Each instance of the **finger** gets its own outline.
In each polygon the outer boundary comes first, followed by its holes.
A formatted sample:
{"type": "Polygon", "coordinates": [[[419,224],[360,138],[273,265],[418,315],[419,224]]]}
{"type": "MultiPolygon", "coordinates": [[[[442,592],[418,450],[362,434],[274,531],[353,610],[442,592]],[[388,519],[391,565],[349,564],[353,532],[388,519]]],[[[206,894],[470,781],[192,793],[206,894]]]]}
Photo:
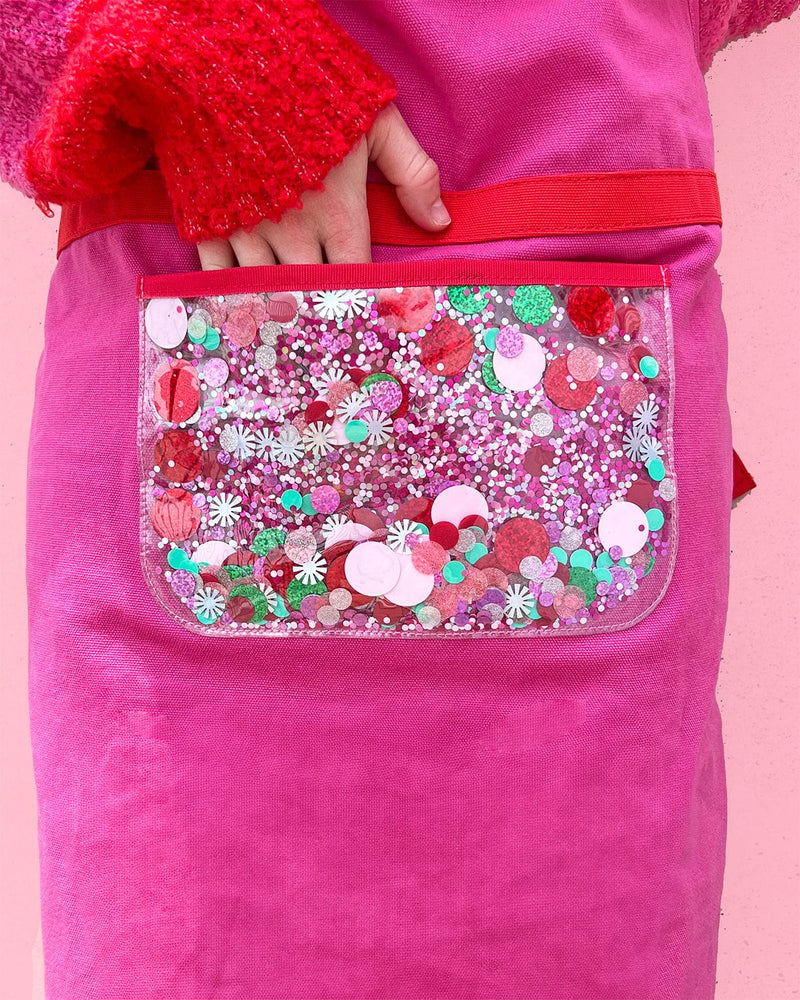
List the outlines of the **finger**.
{"type": "Polygon", "coordinates": [[[327,263],[371,263],[371,242],[369,217],[365,198],[361,198],[351,210],[342,209],[335,213],[329,213],[324,234],[324,246],[327,263]]]}
{"type": "Polygon", "coordinates": [[[319,236],[314,234],[312,230],[305,228],[286,227],[278,223],[271,227],[266,237],[278,262],[282,264],[321,264],[323,260],[321,242],[319,236]]]}
{"type": "Polygon", "coordinates": [[[390,103],[379,115],[369,134],[370,158],[378,167],[389,182],[395,186],[400,203],[414,222],[428,230],[440,230],[450,224],[451,219],[442,201],[438,166],[425,152],[414,137],[395,105],[390,103]]]}
{"type": "Polygon", "coordinates": [[[240,230],[232,234],[229,239],[239,266],[254,266],[273,265],[277,262],[269,244],[258,233],[240,230]]]}
{"type": "Polygon", "coordinates": [[[197,248],[202,270],[223,269],[235,266],[236,260],[233,249],[228,240],[220,239],[214,239],[198,243],[197,248]]]}

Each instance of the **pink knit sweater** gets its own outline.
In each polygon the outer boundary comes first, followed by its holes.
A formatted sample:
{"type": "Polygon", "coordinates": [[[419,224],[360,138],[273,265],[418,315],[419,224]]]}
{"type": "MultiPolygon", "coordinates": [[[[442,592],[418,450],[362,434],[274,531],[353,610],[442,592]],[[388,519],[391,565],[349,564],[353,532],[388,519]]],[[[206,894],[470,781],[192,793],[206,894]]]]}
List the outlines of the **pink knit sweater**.
{"type": "MultiPolygon", "coordinates": [[[[24,171],[25,150],[46,115],[52,121],[53,109],[47,102],[58,89],[67,54],[67,26],[78,0],[0,0],[0,177],[30,196],[41,195],[24,171]]],[[[700,63],[703,73],[709,68],[715,53],[731,41],[762,30],[771,23],[788,16],[800,5],[800,0],[691,0],[697,13],[700,63]]],[[[197,231],[227,235],[237,220],[214,209],[214,177],[199,179],[193,199],[209,206],[205,218],[198,221],[197,231]]],[[[280,124],[272,120],[265,123],[254,116],[251,121],[217,121],[219,133],[241,136],[245,131],[253,143],[268,146],[280,129],[280,124]]],[[[357,110],[358,100],[349,100],[344,111],[337,111],[340,121],[349,114],[353,121],[343,123],[343,132],[352,135],[366,129],[370,117],[357,110]]],[[[290,202],[292,193],[284,191],[281,205],[264,204],[264,217],[275,215],[282,205],[290,202]]],[[[229,202],[238,193],[226,190],[223,197],[229,202]]],[[[346,154],[345,144],[339,143],[338,159],[346,154]]],[[[164,0],[153,0],[154,8],[165,7],[164,0]]],[[[244,13],[253,0],[244,0],[241,6],[244,13]]],[[[60,200],[48,191],[47,200],[60,200]]],[[[200,108],[197,113],[204,114],[213,109],[200,108]]],[[[271,47],[267,39],[263,43],[266,51],[271,47]]],[[[315,165],[310,163],[307,177],[315,165]]],[[[175,206],[179,218],[181,206],[175,206]]],[[[242,91],[248,83],[242,80],[242,91]]],[[[292,194],[301,194],[302,187],[292,194]]],[[[186,173],[193,165],[187,163],[186,173]]]]}

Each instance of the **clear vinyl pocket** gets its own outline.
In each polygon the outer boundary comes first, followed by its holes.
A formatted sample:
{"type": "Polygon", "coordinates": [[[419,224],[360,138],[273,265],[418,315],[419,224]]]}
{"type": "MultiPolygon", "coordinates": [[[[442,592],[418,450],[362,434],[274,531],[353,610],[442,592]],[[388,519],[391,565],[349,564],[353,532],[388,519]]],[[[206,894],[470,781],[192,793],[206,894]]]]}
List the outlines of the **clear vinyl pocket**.
{"type": "Polygon", "coordinates": [[[669,269],[652,264],[452,259],[365,265],[289,265],[145,277],[140,280],[140,382],[138,436],[141,495],[141,558],[148,585],[165,612],[192,631],[224,636],[466,636],[590,634],[626,629],[642,620],[662,599],[671,578],[677,545],[678,501],[672,434],[674,375],[669,269]]]}

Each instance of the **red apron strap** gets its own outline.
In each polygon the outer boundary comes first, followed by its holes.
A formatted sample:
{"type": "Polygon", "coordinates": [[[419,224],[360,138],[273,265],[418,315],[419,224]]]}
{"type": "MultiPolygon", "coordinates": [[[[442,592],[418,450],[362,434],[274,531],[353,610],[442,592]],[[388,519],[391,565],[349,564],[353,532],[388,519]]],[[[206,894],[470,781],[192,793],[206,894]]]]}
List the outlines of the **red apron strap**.
{"type": "MultiPolygon", "coordinates": [[[[689,225],[723,224],[715,172],[708,170],[656,169],[648,170],[535,176],[470,190],[443,192],[453,222],[444,233],[432,234],[415,225],[403,212],[392,185],[368,183],[368,203],[373,243],[400,246],[472,244],[503,239],[610,232],[689,225]]],[[[124,222],[172,223],[173,213],[161,173],[155,170],[142,170],[112,194],[62,206],[58,253],[74,240],[93,231],[124,222]]]]}

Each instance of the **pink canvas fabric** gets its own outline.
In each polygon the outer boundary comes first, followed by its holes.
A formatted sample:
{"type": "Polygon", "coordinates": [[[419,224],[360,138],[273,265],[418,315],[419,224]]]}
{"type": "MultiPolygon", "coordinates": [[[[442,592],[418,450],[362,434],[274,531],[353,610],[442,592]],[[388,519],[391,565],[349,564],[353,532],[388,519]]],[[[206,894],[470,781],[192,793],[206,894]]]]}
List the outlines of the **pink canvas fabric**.
{"type": "MultiPolygon", "coordinates": [[[[48,1000],[155,1000],[386,1000],[709,1000],[713,995],[725,838],[726,795],[720,716],[714,695],[727,605],[732,436],[725,392],[727,349],[716,261],[722,235],[716,225],[509,241],[443,250],[374,247],[376,261],[455,256],[636,261],[670,266],[675,346],[675,458],[680,501],[680,532],[674,576],[662,602],[636,627],[611,635],[432,641],[211,638],[191,633],[167,617],[147,589],[139,561],[137,275],[197,269],[196,251],[169,226],[121,225],[79,239],[60,255],[49,300],[30,445],[28,520],[31,723],[40,812],[43,920],[48,1000]]],[[[582,0],[566,19],[560,5],[488,4],[360,3],[331,2],[325,6],[398,79],[401,109],[451,187],[472,187],[528,174],[661,167],[714,168],[711,125],[690,6],[678,0],[608,5],[582,0]]]]}

